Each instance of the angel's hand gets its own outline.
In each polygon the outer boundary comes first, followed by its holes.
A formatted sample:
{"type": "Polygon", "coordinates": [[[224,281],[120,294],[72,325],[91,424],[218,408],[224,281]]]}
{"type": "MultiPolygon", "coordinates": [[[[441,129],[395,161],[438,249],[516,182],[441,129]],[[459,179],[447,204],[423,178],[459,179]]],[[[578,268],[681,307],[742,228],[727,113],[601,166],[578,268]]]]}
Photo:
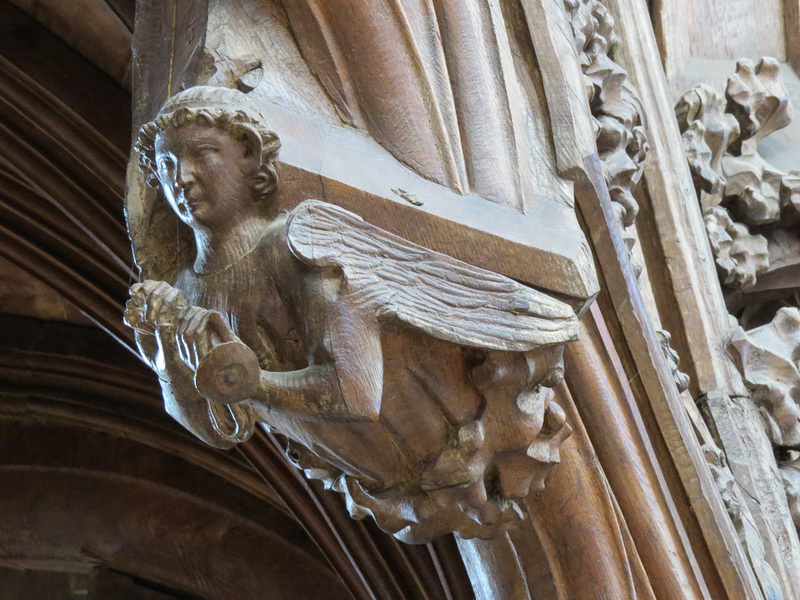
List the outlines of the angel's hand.
{"type": "Polygon", "coordinates": [[[128,325],[139,331],[154,334],[158,328],[174,329],[187,306],[187,302],[181,291],[162,281],[147,280],[133,285],[130,290],[130,299],[126,306],[125,320],[128,325]]]}
{"type": "Polygon", "coordinates": [[[179,355],[182,361],[194,371],[196,371],[201,361],[211,349],[220,344],[237,340],[234,333],[224,318],[219,312],[196,307],[189,307],[184,313],[175,330],[175,341],[179,355]]]}
{"type": "Polygon", "coordinates": [[[133,285],[130,290],[130,299],[127,304],[124,317],[126,323],[135,330],[137,345],[141,355],[162,380],[170,380],[178,376],[179,369],[174,368],[180,362],[174,339],[174,330],[181,314],[185,311],[186,301],[182,293],[165,282],[148,280],[133,285]]]}

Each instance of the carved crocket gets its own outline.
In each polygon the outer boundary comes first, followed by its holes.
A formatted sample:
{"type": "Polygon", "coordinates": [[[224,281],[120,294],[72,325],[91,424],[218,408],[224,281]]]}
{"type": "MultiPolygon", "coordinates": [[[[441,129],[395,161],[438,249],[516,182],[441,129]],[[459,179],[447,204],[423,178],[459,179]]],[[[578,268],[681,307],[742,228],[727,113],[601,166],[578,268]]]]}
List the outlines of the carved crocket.
{"type": "Polygon", "coordinates": [[[248,438],[257,421],[289,439],[288,456],[308,474],[344,494],[353,517],[373,516],[380,527],[407,542],[421,543],[447,532],[487,538],[501,533],[520,516],[516,500],[543,485],[548,468],[559,460],[559,446],[571,431],[549,387],[560,381],[562,344],[577,337],[577,320],[570,306],[512,280],[421,247],[367,223],[353,213],[325,202],[307,199],[290,212],[269,216],[270,195],[278,183],[273,163],[281,143],[245,94],[228,89],[196,87],[174,96],[140,132],[137,150],[148,182],[159,187],[176,215],[193,230],[197,254],[173,282],[147,281],[133,286],[125,318],[135,331],[141,354],[160,377],[167,412],[207,443],[224,449],[248,438]]]}

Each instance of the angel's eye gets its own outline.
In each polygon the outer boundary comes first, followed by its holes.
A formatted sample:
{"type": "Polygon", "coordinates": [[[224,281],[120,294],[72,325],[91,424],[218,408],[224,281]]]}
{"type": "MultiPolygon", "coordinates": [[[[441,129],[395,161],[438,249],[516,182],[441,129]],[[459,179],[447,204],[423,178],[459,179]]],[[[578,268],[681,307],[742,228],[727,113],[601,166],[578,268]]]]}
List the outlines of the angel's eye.
{"type": "Polygon", "coordinates": [[[203,144],[196,147],[196,152],[198,157],[207,157],[218,153],[220,149],[216,146],[211,144],[203,144]]]}

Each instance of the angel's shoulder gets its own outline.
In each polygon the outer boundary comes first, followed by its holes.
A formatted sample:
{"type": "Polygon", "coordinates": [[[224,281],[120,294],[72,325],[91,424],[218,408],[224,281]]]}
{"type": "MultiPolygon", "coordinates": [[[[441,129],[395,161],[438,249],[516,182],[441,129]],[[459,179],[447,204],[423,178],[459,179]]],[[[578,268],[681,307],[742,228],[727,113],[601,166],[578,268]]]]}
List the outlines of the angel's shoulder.
{"type": "Polygon", "coordinates": [[[258,256],[263,268],[271,272],[279,273],[283,271],[292,271],[295,266],[296,261],[288,245],[288,238],[289,214],[283,213],[272,220],[264,230],[258,243],[258,256]]]}

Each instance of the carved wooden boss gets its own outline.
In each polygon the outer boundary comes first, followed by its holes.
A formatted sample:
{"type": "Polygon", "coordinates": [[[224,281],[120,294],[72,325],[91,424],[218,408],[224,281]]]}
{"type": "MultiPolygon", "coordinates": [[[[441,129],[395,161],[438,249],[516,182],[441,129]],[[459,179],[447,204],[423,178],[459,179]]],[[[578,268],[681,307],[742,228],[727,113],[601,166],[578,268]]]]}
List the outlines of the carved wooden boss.
{"type": "Polygon", "coordinates": [[[513,206],[514,198],[537,189],[525,165],[525,181],[504,200],[489,200],[438,176],[419,177],[425,165],[407,167],[369,137],[349,128],[326,125],[247,94],[223,87],[197,86],[174,95],[140,131],[137,150],[141,172],[129,176],[128,220],[137,260],[146,281],[133,285],[125,319],[136,331],[140,352],[160,377],[167,412],[200,438],[222,449],[247,439],[257,422],[288,438],[288,457],[308,475],[344,494],[352,517],[373,516],[380,527],[407,542],[422,543],[447,532],[486,539],[500,534],[522,515],[516,501],[542,485],[570,428],[550,388],[561,379],[563,345],[577,337],[577,316],[598,291],[590,253],[573,213],[571,183],[556,177],[552,147],[529,164],[550,163],[538,198],[513,206]],[[185,225],[175,224],[168,207],[185,225]]]}

